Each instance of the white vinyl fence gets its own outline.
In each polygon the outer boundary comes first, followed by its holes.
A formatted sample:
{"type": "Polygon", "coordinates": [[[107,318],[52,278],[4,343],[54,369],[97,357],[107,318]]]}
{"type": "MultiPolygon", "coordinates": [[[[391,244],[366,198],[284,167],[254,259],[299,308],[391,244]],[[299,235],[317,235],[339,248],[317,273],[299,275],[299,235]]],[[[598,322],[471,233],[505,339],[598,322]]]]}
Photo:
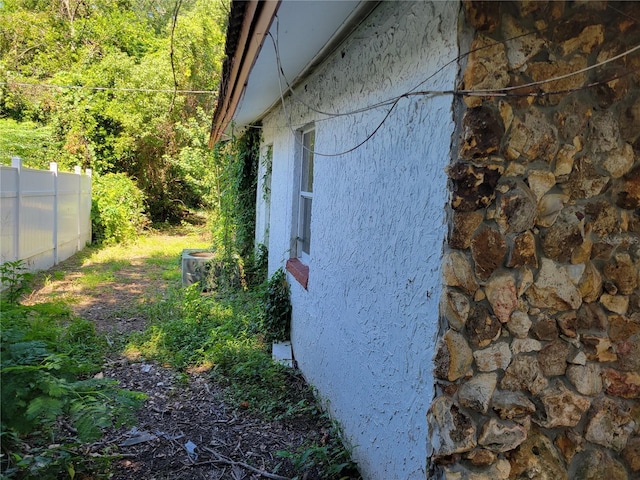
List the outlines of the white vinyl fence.
{"type": "Polygon", "coordinates": [[[75,173],[58,172],[56,163],[51,163],[49,171],[31,169],[22,167],[22,160],[14,156],[11,167],[0,166],[0,264],[9,261],[22,260],[29,271],[34,271],[46,269],[71,256],[91,241],[91,172],[88,168],[85,174],[81,174],[80,167],[76,167],[75,173]]]}

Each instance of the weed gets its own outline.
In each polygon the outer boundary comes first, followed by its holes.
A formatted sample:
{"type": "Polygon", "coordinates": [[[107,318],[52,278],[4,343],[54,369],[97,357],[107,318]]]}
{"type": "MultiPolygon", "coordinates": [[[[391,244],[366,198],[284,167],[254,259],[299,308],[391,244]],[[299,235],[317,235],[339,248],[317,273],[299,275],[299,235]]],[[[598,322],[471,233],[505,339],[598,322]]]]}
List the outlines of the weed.
{"type": "Polygon", "coordinates": [[[296,476],[292,479],[305,478],[305,473],[315,470],[320,478],[331,480],[361,479],[356,464],[351,459],[350,448],[346,447],[343,439],[342,430],[339,424],[329,418],[325,413],[319,415],[325,425],[322,429],[323,434],[319,442],[307,442],[294,452],[286,451],[280,451],[276,453],[279,457],[287,459],[292,463],[293,470],[303,475],[302,477],[296,476]]]}
{"type": "Polygon", "coordinates": [[[27,269],[22,260],[4,262],[0,266],[0,287],[7,289],[2,292],[3,300],[9,303],[16,303],[24,293],[26,293],[29,289],[30,282],[33,276],[27,269]]]}
{"type": "Polygon", "coordinates": [[[205,365],[212,365],[211,374],[227,388],[228,394],[234,404],[242,404],[269,417],[281,416],[288,411],[293,413],[295,409],[289,395],[290,374],[287,368],[272,361],[268,348],[258,333],[262,306],[259,296],[251,292],[238,291],[223,298],[212,295],[203,295],[196,284],[185,288],[169,289],[163,298],[145,305],[145,317],[155,319],[146,331],[131,335],[125,354],[155,359],[183,370],[205,365]]]}

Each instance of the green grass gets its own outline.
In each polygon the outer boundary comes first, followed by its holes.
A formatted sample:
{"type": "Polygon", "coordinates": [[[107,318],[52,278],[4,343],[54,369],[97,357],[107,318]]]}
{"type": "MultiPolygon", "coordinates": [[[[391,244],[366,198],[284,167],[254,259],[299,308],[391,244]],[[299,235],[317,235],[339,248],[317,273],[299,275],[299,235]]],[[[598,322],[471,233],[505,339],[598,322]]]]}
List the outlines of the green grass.
{"type": "Polygon", "coordinates": [[[106,284],[110,284],[115,282],[116,278],[113,271],[97,271],[93,272],[87,272],[76,281],[81,286],[85,288],[94,288],[99,286],[103,286],[106,284]]]}
{"type": "Polygon", "coordinates": [[[161,274],[161,278],[164,280],[171,282],[176,282],[181,281],[182,277],[180,270],[166,270],[168,271],[163,271],[161,274]]]}
{"type": "Polygon", "coordinates": [[[65,272],[61,271],[54,271],[51,275],[51,279],[54,280],[61,280],[64,278],[65,274],[65,272]]]}

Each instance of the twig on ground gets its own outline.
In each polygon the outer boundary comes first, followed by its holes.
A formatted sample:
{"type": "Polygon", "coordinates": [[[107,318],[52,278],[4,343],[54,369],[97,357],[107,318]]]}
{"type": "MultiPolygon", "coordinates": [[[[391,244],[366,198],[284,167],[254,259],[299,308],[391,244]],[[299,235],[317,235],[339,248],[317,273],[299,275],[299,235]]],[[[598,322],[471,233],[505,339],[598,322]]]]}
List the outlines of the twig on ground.
{"type": "Polygon", "coordinates": [[[216,463],[220,463],[225,464],[231,466],[239,466],[260,475],[273,480],[291,480],[290,478],[271,473],[264,470],[259,469],[248,464],[244,462],[235,461],[223,456],[216,451],[210,448],[206,447],[202,447],[202,449],[216,456],[216,460],[210,460],[197,463],[193,465],[202,465],[216,463]]]}

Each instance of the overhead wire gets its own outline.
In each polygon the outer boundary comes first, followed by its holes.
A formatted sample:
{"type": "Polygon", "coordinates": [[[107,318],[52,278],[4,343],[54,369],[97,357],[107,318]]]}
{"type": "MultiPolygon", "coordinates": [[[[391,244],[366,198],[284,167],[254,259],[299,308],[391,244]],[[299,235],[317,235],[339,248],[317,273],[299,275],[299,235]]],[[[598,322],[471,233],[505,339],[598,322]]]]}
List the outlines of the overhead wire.
{"type": "Polygon", "coordinates": [[[186,90],[164,89],[157,89],[128,87],[94,87],[83,85],[59,85],[44,83],[38,83],[16,82],[6,81],[8,82],[0,82],[0,85],[8,86],[29,87],[56,89],[74,89],[81,90],[104,91],[138,92],[143,93],[167,93],[188,94],[217,94],[217,91],[209,90],[186,90]]]}
{"type": "MultiPolygon", "coordinates": [[[[308,147],[301,141],[298,134],[294,131],[291,118],[286,108],[282,83],[281,75],[278,74],[279,89],[282,108],[287,121],[287,125],[291,132],[296,143],[302,148],[310,152],[315,156],[328,157],[333,157],[342,156],[352,152],[359,148],[370,140],[379,130],[384,124],[395,108],[400,99],[398,99],[392,103],[391,107],[376,128],[362,141],[353,147],[338,153],[324,153],[308,147]]],[[[274,43],[275,47],[275,41],[272,34],[269,31],[268,35],[274,43]]]]}
{"type": "Polygon", "coordinates": [[[445,95],[495,97],[544,97],[561,94],[566,94],[602,85],[623,77],[638,70],[634,69],[603,80],[597,81],[578,87],[553,91],[541,91],[517,93],[518,90],[524,90],[555,82],[593,70],[620,59],[640,49],[639,44],[619,54],[590,66],[561,75],[521,85],[491,89],[461,89],[439,90],[416,90],[452,64],[458,62],[476,51],[502,44],[530,35],[537,33],[541,30],[528,32],[497,42],[470,50],[460,55],[446,63],[407,92],[396,96],[361,108],[343,112],[327,112],[316,108],[299,98],[288,81],[283,69],[279,47],[279,20],[276,14],[276,39],[269,31],[268,33],[273,45],[275,54],[281,105],[289,128],[298,144],[315,155],[326,157],[335,157],[347,154],[361,147],[373,137],[382,127],[398,104],[401,99],[416,96],[432,96],[445,95]],[[383,119],[367,137],[355,146],[344,151],[330,154],[312,150],[303,145],[293,128],[293,122],[286,108],[284,95],[288,93],[293,100],[297,101],[313,111],[326,117],[314,120],[315,122],[328,120],[339,117],[359,114],[386,106],[390,107],[383,119]],[[283,89],[282,78],[286,84],[287,88],[283,89]]]}
{"type": "Polygon", "coordinates": [[[291,97],[311,110],[315,112],[332,118],[336,117],[345,116],[361,113],[374,109],[389,105],[393,103],[396,99],[390,99],[358,109],[345,112],[326,112],[313,107],[297,96],[287,78],[282,65],[279,44],[279,20],[276,14],[276,39],[270,32],[268,33],[273,45],[276,58],[276,63],[279,77],[283,78],[287,87],[284,93],[289,93],[291,97]]]}
{"type": "MultiPolygon", "coordinates": [[[[274,47],[278,69],[285,81],[288,93],[297,101],[301,103],[314,112],[331,117],[345,116],[360,113],[391,104],[398,99],[406,95],[404,94],[358,109],[345,112],[328,112],[320,110],[308,104],[297,95],[288,81],[285,74],[282,66],[279,45],[279,20],[276,14],[276,40],[271,36],[274,47]]],[[[548,26],[541,29],[520,34],[501,41],[495,41],[490,44],[481,46],[470,50],[458,56],[447,62],[407,92],[408,93],[413,92],[451,65],[456,63],[475,52],[493,47],[500,44],[506,44],[512,41],[545,31],[550,27],[548,26]]],[[[430,96],[439,94],[446,95],[454,94],[457,90],[446,90],[436,91],[429,91],[430,96]]]]}
{"type": "MultiPolygon", "coordinates": [[[[538,98],[562,94],[568,94],[601,86],[635,73],[640,71],[640,67],[625,71],[604,79],[592,82],[576,87],[546,92],[541,91],[537,92],[513,93],[505,94],[504,96],[519,98],[526,97],[536,97],[538,98]]],[[[248,125],[247,128],[264,130],[267,129],[277,129],[290,127],[302,128],[311,122],[307,122],[294,125],[293,124],[277,125],[270,127],[266,127],[262,125],[248,125]]],[[[416,91],[403,94],[401,97],[397,99],[418,96],[428,96],[433,94],[433,91],[416,91]]],[[[332,119],[330,117],[315,120],[313,123],[332,119]]],[[[453,90],[447,93],[454,94],[457,92],[453,90]]],[[[494,97],[499,95],[490,95],[494,97]]],[[[443,93],[441,91],[435,93],[443,93]]]]}
{"type": "MultiPolygon", "coordinates": [[[[275,53],[281,104],[287,121],[287,125],[299,143],[292,120],[285,104],[285,93],[314,112],[326,117],[316,119],[315,122],[330,120],[339,117],[356,115],[384,107],[389,107],[382,120],[366,138],[355,146],[342,152],[330,154],[314,151],[316,155],[329,157],[345,155],[359,148],[372,138],[381,128],[395,109],[401,99],[417,96],[435,96],[442,95],[500,97],[541,97],[569,93],[602,85],[622,77],[637,70],[628,71],[610,78],[574,88],[553,91],[517,92],[566,79],[595,69],[624,57],[640,49],[639,44],[619,54],[590,66],[565,74],[521,85],[489,89],[416,90],[421,86],[453,64],[477,51],[493,47],[498,44],[504,44],[523,37],[537,33],[542,30],[526,32],[522,34],[473,49],[457,56],[443,65],[410,90],[399,95],[359,108],[343,112],[329,112],[313,107],[297,95],[287,78],[282,64],[279,46],[279,20],[276,14],[276,38],[269,32],[275,53]],[[284,79],[286,88],[281,84],[284,79]]],[[[176,94],[217,95],[218,91],[206,90],[178,90],[174,69],[174,89],[131,88],[123,87],[92,87],[84,85],[55,85],[44,83],[10,82],[0,82],[0,85],[37,88],[132,92],[149,93],[172,93],[172,104],[176,94]]],[[[175,17],[182,0],[178,0],[174,12],[174,29],[175,27],[175,17]]],[[[173,52],[170,53],[173,67],[173,52]]],[[[611,7],[620,14],[625,13],[611,7]]],[[[628,18],[636,19],[625,14],[628,18]]]]}
{"type": "MultiPolygon", "coordinates": [[[[620,54],[592,65],[569,73],[538,81],[531,82],[526,84],[495,89],[463,90],[457,90],[455,94],[469,96],[505,96],[507,92],[525,89],[559,81],[600,67],[626,56],[640,49],[640,45],[636,45],[636,46],[620,54]]],[[[532,93],[531,96],[535,96],[537,95],[532,93]]],[[[550,93],[546,93],[548,96],[550,93]]]]}

